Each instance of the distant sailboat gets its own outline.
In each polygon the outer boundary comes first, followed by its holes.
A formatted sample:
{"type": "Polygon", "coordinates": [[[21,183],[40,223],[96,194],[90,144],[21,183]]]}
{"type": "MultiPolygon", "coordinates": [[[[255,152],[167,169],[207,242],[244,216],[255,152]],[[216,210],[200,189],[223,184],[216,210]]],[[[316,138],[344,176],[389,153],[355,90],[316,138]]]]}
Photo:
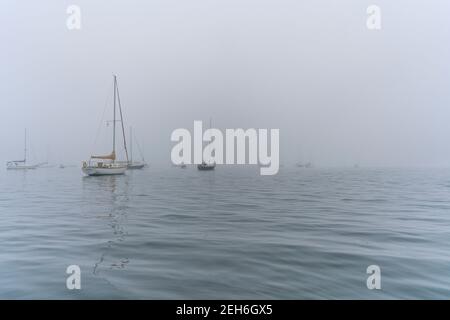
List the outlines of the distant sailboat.
{"type": "Polygon", "coordinates": [[[34,169],[38,168],[38,165],[36,164],[33,165],[27,164],[27,131],[25,128],[24,148],[24,159],[22,160],[18,160],[8,161],[6,165],[8,170],[21,170],[34,169]]]}
{"type": "Polygon", "coordinates": [[[206,163],[205,161],[201,161],[203,162],[197,166],[198,170],[206,171],[207,170],[214,170],[216,165],[216,163],[215,162],[211,163],[206,163]]]}
{"type": "Polygon", "coordinates": [[[121,106],[119,93],[117,83],[117,79],[115,74],[114,77],[114,88],[113,119],[113,143],[112,150],[111,154],[107,155],[97,156],[91,156],[88,162],[83,162],[82,171],[87,175],[92,176],[115,175],[119,175],[124,174],[127,169],[128,156],[124,131],[124,126],[121,106]],[[117,100],[119,107],[120,120],[122,128],[123,140],[125,152],[127,157],[127,161],[125,163],[116,161],[116,100],[117,100]]]}
{"type": "Polygon", "coordinates": [[[303,163],[300,162],[296,164],[297,167],[302,168],[312,168],[313,166],[313,164],[311,162],[303,163]]]}
{"type": "Polygon", "coordinates": [[[128,169],[141,169],[145,167],[146,165],[146,164],[141,152],[142,161],[138,161],[134,162],[133,159],[133,136],[132,127],[130,127],[130,150],[130,159],[127,165],[128,169]]]}
{"type": "MultiPolygon", "coordinates": [[[[213,170],[215,169],[216,163],[214,162],[206,162],[203,158],[203,150],[202,152],[202,163],[197,165],[198,170],[204,171],[213,170]]],[[[210,130],[211,128],[211,118],[210,120],[210,130]]]]}
{"type": "Polygon", "coordinates": [[[40,168],[54,168],[57,166],[53,164],[51,164],[48,162],[41,162],[43,163],[39,163],[38,166],[40,168]]]}
{"type": "Polygon", "coordinates": [[[45,162],[42,162],[38,164],[38,167],[41,168],[52,168],[56,167],[56,165],[49,162],[49,160],[50,156],[49,158],[50,151],[49,153],[49,149],[47,146],[47,157],[45,162]]]}

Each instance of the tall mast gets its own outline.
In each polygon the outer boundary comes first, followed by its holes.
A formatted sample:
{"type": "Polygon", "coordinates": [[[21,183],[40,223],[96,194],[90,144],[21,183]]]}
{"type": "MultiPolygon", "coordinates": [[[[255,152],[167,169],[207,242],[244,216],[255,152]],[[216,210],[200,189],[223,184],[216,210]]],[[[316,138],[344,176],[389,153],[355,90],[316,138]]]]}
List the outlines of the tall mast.
{"type": "Polygon", "coordinates": [[[25,128],[24,146],[24,162],[26,162],[27,152],[27,129],[25,128]]]}
{"type": "Polygon", "coordinates": [[[132,139],[133,137],[132,132],[132,128],[130,125],[130,163],[133,163],[133,152],[132,148],[133,146],[132,139]]]}
{"type": "Polygon", "coordinates": [[[123,115],[121,106],[121,102],[120,97],[117,81],[116,82],[117,97],[119,108],[120,114],[121,124],[123,139],[123,143],[125,151],[126,157],[127,162],[129,162],[128,152],[127,147],[125,134],[124,125],[123,115]]]}
{"type": "Polygon", "coordinates": [[[115,154],[115,139],[116,121],[116,92],[117,84],[116,75],[114,75],[114,99],[113,116],[113,154],[115,154]]]}
{"type": "MultiPolygon", "coordinates": [[[[205,162],[203,156],[203,150],[204,152],[203,147],[203,141],[202,144],[202,163],[203,163],[205,162]]],[[[209,123],[209,129],[211,129],[211,118],[210,116],[209,123]]],[[[210,132],[209,138],[211,139],[211,134],[210,132]]]]}

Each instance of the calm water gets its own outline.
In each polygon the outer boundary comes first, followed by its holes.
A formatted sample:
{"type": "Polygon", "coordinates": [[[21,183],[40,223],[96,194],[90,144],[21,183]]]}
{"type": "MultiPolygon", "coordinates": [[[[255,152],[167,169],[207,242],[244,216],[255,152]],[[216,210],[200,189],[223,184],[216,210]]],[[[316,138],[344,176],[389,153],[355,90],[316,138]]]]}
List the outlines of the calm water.
{"type": "Polygon", "coordinates": [[[199,172],[193,168],[150,168],[115,177],[82,177],[79,168],[43,169],[26,172],[8,172],[3,169],[0,175],[0,298],[160,298],[164,299],[215,298],[236,299],[365,298],[450,298],[450,169],[310,169],[282,168],[276,177],[260,177],[256,168],[218,167],[215,172],[199,172]],[[382,291],[368,290],[366,286],[366,267],[372,264],[380,265],[382,275],[382,291]],[[82,272],[82,290],[66,290],[66,267],[73,264],[80,265],[82,272]]]}

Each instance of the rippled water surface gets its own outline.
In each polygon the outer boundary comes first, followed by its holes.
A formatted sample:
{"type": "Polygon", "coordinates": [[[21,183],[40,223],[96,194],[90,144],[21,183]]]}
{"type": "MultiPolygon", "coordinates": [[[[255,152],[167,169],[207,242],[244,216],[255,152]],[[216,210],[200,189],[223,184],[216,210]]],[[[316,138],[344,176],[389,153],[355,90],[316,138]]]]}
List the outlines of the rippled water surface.
{"type": "Polygon", "coordinates": [[[219,167],[213,172],[200,172],[193,168],[151,168],[141,171],[128,172],[125,176],[107,177],[83,177],[79,168],[52,168],[23,172],[1,171],[0,176],[0,298],[89,298],[234,299],[411,298],[450,298],[450,169],[310,169],[282,168],[277,176],[260,176],[256,168],[219,167]],[[82,269],[81,290],[66,290],[66,267],[75,264],[82,269]],[[366,286],[366,267],[373,264],[380,265],[382,290],[368,290],[366,286]]]}

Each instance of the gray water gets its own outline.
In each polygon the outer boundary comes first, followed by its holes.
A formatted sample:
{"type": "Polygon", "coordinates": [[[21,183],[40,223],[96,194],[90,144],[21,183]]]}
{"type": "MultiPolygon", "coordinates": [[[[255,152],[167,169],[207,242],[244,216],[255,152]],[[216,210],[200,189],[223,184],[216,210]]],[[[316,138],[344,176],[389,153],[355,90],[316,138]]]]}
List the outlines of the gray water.
{"type": "Polygon", "coordinates": [[[219,299],[313,299],[450,298],[450,169],[317,169],[282,168],[277,176],[259,176],[257,168],[219,167],[213,172],[200,172],[193,168],[151,168],[141,171],[128,172],[125,176],[107,177],[83,177],[79,168],[51,168],[24,172],[2,171],[0,175],[0,298],[49,298],[78,299],[82,298],[219,299]],[[66,285],[66,267],[75,264],[81,267],[81,290],[67,290],[66,285]],[[381,290],[368,290],[366,268],[373,263],[381,268],[381,290]]]}

